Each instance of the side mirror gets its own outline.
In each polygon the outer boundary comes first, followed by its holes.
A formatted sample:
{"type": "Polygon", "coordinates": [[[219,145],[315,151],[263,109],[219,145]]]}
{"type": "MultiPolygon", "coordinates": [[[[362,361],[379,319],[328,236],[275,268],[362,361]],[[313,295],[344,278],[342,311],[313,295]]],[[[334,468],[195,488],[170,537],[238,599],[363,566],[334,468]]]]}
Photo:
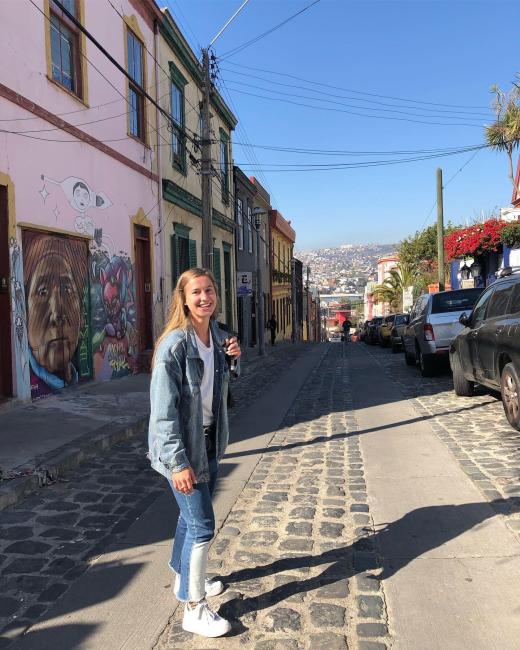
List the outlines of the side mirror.
{"type": "Polygon", "coordinates": [[[471,318],[471,314],[469,317],[466,312],[464,312],[460,315],[459,319],[460,325],[461,323],[464,327],[468,327],[470,326],[471,318]]]}

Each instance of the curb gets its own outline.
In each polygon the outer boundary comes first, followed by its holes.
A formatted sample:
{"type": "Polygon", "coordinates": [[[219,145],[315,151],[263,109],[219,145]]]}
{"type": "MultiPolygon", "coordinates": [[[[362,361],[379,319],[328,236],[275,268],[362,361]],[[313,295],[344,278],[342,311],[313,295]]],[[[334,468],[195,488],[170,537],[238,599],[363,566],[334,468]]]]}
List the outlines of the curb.
{"type": "Polygon", "coordinates": [[[89,432],[70,442],[46,454],[34,458],[30,463],[34,469],[26,476],[0,482],[0,511],[19,502],[29,495],[54,482],[65,472],[78,466],[87,460],[110,448],[120,442],[136,437],[146,431],[150,415],[146,414],[137,418],[131,423],[118,426],[113,423],[106,424],[96,430],[89,432]]]}

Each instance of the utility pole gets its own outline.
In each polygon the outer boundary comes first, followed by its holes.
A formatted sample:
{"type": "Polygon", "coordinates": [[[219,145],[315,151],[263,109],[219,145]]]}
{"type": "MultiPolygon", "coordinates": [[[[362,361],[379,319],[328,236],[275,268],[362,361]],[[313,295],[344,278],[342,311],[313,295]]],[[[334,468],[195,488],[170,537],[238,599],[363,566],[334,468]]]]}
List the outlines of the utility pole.
{"type": "Polygon", "coordinates": [[[213,248],[212,225],[212,197],[211,142],[210,111],[210,95],[211,87],[209,57],[208,49],[202,49],[202,55],[203,73],[204,81],[202,105],[202,138],[201,147],[202,151],[201,166],[202,213],[202,266],[213,271],[213,248]]]}
{"type": "Polygon", "coordinates": [[[445,277],[444,254],[444,232],[443,209],[443,197],[442,174],[442,169],[437,167],[437,237],[438,259],[438,273],[439,291],[445,291],[445,277]]]}

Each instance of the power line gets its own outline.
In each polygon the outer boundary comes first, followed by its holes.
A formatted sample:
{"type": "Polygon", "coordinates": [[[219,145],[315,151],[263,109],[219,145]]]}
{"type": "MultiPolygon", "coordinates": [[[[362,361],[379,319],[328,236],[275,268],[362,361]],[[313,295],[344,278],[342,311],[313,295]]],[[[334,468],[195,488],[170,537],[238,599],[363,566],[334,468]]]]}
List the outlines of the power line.
{"type": "MultiPolygon", "coordinates": [[[[286,97],[291,97],[300,98],[329,103],[365,111],[383,111],[386,113],[395,113],[417,117],[440,119],[444,119],[466,121],[473,119],[477,119],[477,116],[470,117],[459,115],[425,115],[418,113],[413,113],[400,110],[396,108],[386,108],[386,109],[362,106],[358,106],[335,100],[321,97],[316,97],[295,93],[289,93],[247,83],[242,81],[238,82],[228,80],[228,83],[236,84],[240,87],[244,86],[286,97]]],[[[366,116],[371,118],[371,115],[366,116]]]]}
{"type": "Polygon", "coordinates": [[[220,36],[227,28],[231,23],[239,14],[250,0],[244,0],[241,6],[237,10],[225,24],[211,41],[208,46],[208,49],[211,48],[216,41],[220,36]]]}
{"type": "MultiPolygon", "coordinates": [[[[412,108],[412,110],[419,110],[427,112],[447,113],[451,113],[459,115],[467,115],[469,119],[479,117],[486,119],[491,115],[479,112],[455,110],[451,109],[433,108],[418,106],[401,106],[398,104],[392,104],[372,99],[367,99],[350,96],[340,95],[336,93],[328,93],[322,90],[317,90],[312,87],[303,86],[298,84],[292,84],[280,82],[260,76],[241,72],[227,68],[221,68],[222,71],[237,75],[251,79],[257,79],[273,85],[289,88],[294,88],[313,92],[321,95],[338,99],[345,99],[358,102],[362,102],[392,108],[412,108]]],[[[401,100],[407,103],[413,103],[413,100],[401,100]]],[[[366,108],[361,106],[358,108],[366,108]]],[[[305,82],[310,84],[312,82],[305,82]]]]}
{"type": "Polygon", "coordinates": [[[259,35],[223,54],[219,59],[222,61],[236,54],[246,48],[262,39],[280,28],[321,1],[319,0],[314,0],[312,2],[296,13],[290,16],[285,20],[259,35]]]}
{"type": "Polygon", "coordinates": [[[466,109],[487,110],[489,107],[439,103],[413,99],[405,99],[400,97],[360,91],[348,88],[333,85],[313,80],[309,80],[292,74],[244,65],[233,62],[227,64],[242,68],[290,78],[310,84],[314,86],[320,86],[361,95],[411,103],[415,103],[442,107],[466,109]]]}
{"type": "Polygon", "coordinates": [[[464,123],[460,124],[453,123],[435,122],[406,118],[402,118],[394,116],[370,115],[342,109],[322,106],[315,106],[303,103],[304,102],[297,102],[287,99],[283,99],[275,97],[270,97],[236,89],[232,89],[233,92],[242,94],[271,101],[279,102],[323,111],[336,112],[344,113],[361,117],[377,119],[381,119],[416,123],[428,125],[453,126],[459,126],[480,128],[484,125],[478,124],[468,124],[464,123]]]}

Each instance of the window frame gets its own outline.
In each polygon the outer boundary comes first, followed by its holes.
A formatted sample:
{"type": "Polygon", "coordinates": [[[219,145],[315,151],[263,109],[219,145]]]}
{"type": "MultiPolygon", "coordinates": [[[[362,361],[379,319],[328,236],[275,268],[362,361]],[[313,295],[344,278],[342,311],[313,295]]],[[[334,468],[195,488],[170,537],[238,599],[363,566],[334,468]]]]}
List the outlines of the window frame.
{"type": "Polygon", "coordinates": [[[237,196],[236,203],[237,227],[237,246],[239,251],[244,251],[244,240],[243,217],[243,200],[237,196]]]}
{"type": "MultiPolygon", "coordinates": [[[[127,94],[129,107],[127,123],[127,135],[132,138],[146,145],[147,145],[146,112],[146,103],[144,93],[139,89],[137,80],[131,81],[127,77],[127,94]],[[137,100],[136,108],[139,109],[137,116],[138,129],[141,133],[132,133],[132,122],[133,118],[132,113],[134,109],[131,98],[134,93],[137,100]]],[[[146,88],[146,73],[145,58],[144,54],[145,50],[145,45],[141,37],[127,24],[125,24],[125,47],[126,69],[127,73],[133,78],[130,68],[130,63],[129,38],[130,36],[140,45],[141,51],[141,89],[146,88]]]]}
{"type": "Polygon", "coordinates": [[[229,135],[220,127],[219,154],[219,159],[221,183],[221,194],[223,204],[229,204],[229,179],[230,175],[229,164],[230,159],[229,150],[229,135]]]}
{"type": "Polygon", "coordinates": [[[247,201],[247,217],[248,239],[248,251],[251,255],[253,252],[253,243],[252,220],[252,210],[251,205],[249,201],[247,201]]]}
{"type": "MultiPolygon", "coordinates": [[[[87,90],[86,68],[83,53],[85,49],[85,36],[52,0],[45,0],[44,11],[47,20],[44,20],[45,26],[45,38],[47,53],[47,78],[61,89],[82,103],[86,104],[87,90]],[[54,75],[53,50],[53,40],[52,33],[54,19],[58,24],[58,28],[62,27],[70,33],[72,37],[71,57],[72,61],[71,72],[74,74],[72,88],[70,88],[54,75]]],[[[75,16],[80,23],[84,24],[84,13],[83,0],[74,0],[75,10],[75,16]]],[[[61,46],[61,28],[59,32],[60,44],[60,70],[63,77],[61,46]]]]}
{"type": "MultiPolygon", "coordinates": [[[[182,173],[183,175],[187,175],[187,159],[186,136],[186,93],[185,88],[188,84],[188,80],[184,76],[177,66],[171,61],[169,61],[170,83],[170,107],[171,115],[175,117],[174,110],[174,89],[178,92],[179,97],[180,117],[180,122],[171,124],[172,138],[170,151],[172,166],[182,173]],[[179,153],[173,153],[174,139],[176,137],[179,144],[179,153]]],[[[202,127],[202,114],[199,114],[199,127],[202,127]]]]}
{"type": "Polygon", "coordinates": [[[511,303],[512,298],[514,289],[514,282],[506,282],[502,284],[495,285],[493,293],[488,303],[486,310],[486,319],[504,318],[510,315],[509,307],[511,303]],[[506,292],[506,302],[504,307],[502,313],[496,314],[491,314],[490,309],[494,304],[495,299],[497,295],[502,292],[506,292]]]}

